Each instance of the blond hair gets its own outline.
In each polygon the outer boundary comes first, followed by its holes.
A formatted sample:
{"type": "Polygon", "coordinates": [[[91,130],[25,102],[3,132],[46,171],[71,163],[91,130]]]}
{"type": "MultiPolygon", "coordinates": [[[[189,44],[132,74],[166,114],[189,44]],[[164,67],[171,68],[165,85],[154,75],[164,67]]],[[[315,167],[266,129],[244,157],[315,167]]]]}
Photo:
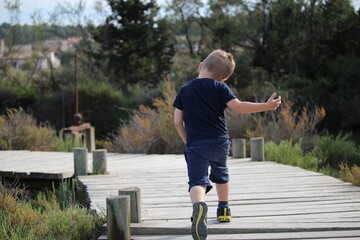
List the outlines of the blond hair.
{"type": "Polygon", "coordinates": [[[214,50],[213,52],[209,54],[205,60],[203,62],[202,67],[208,71],[212,74],[214,79],[219,80],[224,78],[228,78],[233,73],[235,66],[235,62],[231,53],[226,52],[222,50],[214,50]]]}

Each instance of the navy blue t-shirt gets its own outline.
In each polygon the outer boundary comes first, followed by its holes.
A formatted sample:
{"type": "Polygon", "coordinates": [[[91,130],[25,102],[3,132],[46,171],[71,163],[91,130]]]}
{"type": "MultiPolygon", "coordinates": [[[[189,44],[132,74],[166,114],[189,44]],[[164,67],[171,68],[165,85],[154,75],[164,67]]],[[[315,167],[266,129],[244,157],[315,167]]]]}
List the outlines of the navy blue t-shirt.
{"type": "Polygon", "coordinates": [[[225,121],[224,110],[227,108],[226,103],[235,98],[236,97],[225,83],[217,81],[213,79],[205,78],[198,78],[189,82],[181,87],[175,99],[173,106],[183,111],[185,126],[187,137],[187,145],[198,140],[209,139],[228,138],[228,132],[225,121]]]}

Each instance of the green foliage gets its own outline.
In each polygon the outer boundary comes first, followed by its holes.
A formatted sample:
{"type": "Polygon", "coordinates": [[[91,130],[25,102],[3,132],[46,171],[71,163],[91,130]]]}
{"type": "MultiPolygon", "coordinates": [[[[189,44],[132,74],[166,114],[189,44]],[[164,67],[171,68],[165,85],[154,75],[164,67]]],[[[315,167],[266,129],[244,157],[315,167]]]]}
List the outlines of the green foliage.
{"type": "Polygon", "coordinates": [[[64,134],[64,132],[62,129],[58,134],[58,136],[56,135],[53,136],[53,142],[55,142],[56,147],[55,151],[64,152],[73,152],[73,149],[77,147],[80,147],[80,143],[76,141],[72,135],[70,134],[64,134]]]}
{"type": "Polygon", "coordinates": [[[37,41],[50,38],[52,39],[61,37],[64,38],[78,36],[78,31],[76,26],[61,26],[44,24],[24,25],[12,25],[8,23],[2,23],[0,26],[0,38],[5,38],[7,45],[11,43],[16,44],[30,44],[37,41]],[[11,40],[11,32],[15,32],[19,35],[11,40]],[[39,35],[43,35],[40,38],[39,35]],[[13,28],[16,27],[16,29],[13,28]]]}
{"type": "Polygon", "coordinates": [[[168,70],[170,65],[170,60],[173,54],[173,47],[170,41],[171,36],[166,22],[160,19],[155,21],[155,17],[157,13],[158,9],[154,0],[143,2],[139,0],[132,1],[118,0],[108,0],[112,13],[106,20],[106,24],[102,26],[94,27],[92,33],[94,38],[101,46],[100,61],[106,61],[106,70],[113,74],[117,84],[124,86],[128,83],[136,83],[140,81],[147,84],[156,84],[164,75],[164,71],[168,70]]]}
{"type": "Polygon", "coordinates": [[[54,130],[47,126],[42,126],[38,127],[34,118],[27,114],[22,109],[18,110],[13,109],[8,111],[6,116],[0,116],[0,137],[2,144],[3,150],[28,150],[49,151],[54,150],[56,147],[53,141],[53,137],[55,133],[54,130]]]}
{"type": "Polygon", "coordinates": [[[330,135],[328,135],[311,137],[294,144],[289,141],[283,141],[278,144],[271,141],[266,142],[265,149],[266,159],[268,160],[300,167],[310,170],[337,177],[343,180],[351,183],[357,186],[360,186],[360,148],[356,146],[356,144],[348,139],[350,135],[342,135],[341,133],[335,137],[330,135]],[[309,141],[312,143],[304,143],[309,141]],[[304,146],[308,147],[304,150],[304,146]]]}
{"type": "Polygon", "coordinates": [[[326,135],[318,138],[318,142],[314,150],[315,155],[320,159],[319,168],[324,168],[329,167],[336,170],[339,170],[341,164],[345,164],[345,165],[350,167],[355,165],[360,166],[360,160],[359,149],[354,142],[349,140],[350,135],[348,134],[342,135],[344,134],[340,133],[335,137],[330,135],[326,135]]]}
{"type": "Polygon", "coordinates": [[[127,118],[128,114],[128,109],[132,107],[132,103],[128,99],[120,90],[116,90],[112,85],[105,83],[88,82],[90,83],[80,84],[79,87],[79,108],[81,112],[85,112],[84,117],[86,121],[91,123],[95,128],[96,138],[103,139],[110,136],[114,132],[115,132],[119,125],[123,120],[127,118]]]}
{"type": "Polygon", "coordinates": [[[57,201],[55,191],[48,195],[44,194],[39,194],[35,200],[25,201],[18,197],[19,188],[10,189],[0,181],[0,239],[9,240],[14,240],[31,239],[35,240],[46,239],[62,239],[73,240],[84,239],[82,240],[96,239],[100,234],[101,226],[104,222],[104,218],[88,212],[85,208],[75,204],[62,209],[57,201]]]}
{"type": "Polygon", "coordinates": [[[289,141],[281,141],[278,145],[274,142],[270,141],[265,143],[265,152],[267,160],[274,161],[280,163],[294,166],[298,166],[302,168],[314,171],[318,169],[319,159],[315,157],[312,153],[304,153],[301,147],[301,142],[293,144],[289,141]]]}
{"type": "Polygon", "coordinates": [[[60,132],[60,137],[57,136],[55,130],[46,125],[38,126],[34,118],[30,115],[20,108],[19,110],[11,109],[7,110],[7,114],[0,116],[0,150],[21,150],[44,151],[65,151],[69,152],[73,150],[74,147],[79,146],[74,141],[71,136],[62,136],[62,132],[60,132]]]}

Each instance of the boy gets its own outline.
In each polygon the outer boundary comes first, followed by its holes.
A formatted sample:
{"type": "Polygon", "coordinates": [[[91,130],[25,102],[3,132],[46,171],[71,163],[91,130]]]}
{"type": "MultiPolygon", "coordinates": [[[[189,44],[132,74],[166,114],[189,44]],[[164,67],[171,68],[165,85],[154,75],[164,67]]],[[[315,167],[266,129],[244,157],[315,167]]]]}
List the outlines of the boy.
{"type": "Polygon", "coordinates": [[[224,83],[234,71],[235,63],[231,54],[221,50],[215,50],[202,62],[199,65],[198,70],[199,74],[197,78],[184,85],[180,88],[173,105],[175,107],[174,118],[174,123],[179,135],[186,145],[185,154],[187,165],[189,181],[189,190],[191,201],[193,205],[192,227],[191,228],[193,239],[200,240],[206,239],[207,235],[206,216],[207,218],[207,206],[205,202],[205,195],[212,187],[210,180],[216,184],[218,199],[217,220],[220,222],[230,222],[231,218],[230,209],[228,205],[229,197],[229,182],[228,169],[226,163],[230,147],[230,143],[227,129],[225,121],[224,111],[227,106],[233,111],[239,113],[252,113],[277,109],[281,103],[281,97],[276,98],[276,93],[272,94],[266,103],[260,103],[242,102],[237,99],[228,86],[224,83]],[[208,176],[208,169],[210,165],[210,176],[208,176]]]}

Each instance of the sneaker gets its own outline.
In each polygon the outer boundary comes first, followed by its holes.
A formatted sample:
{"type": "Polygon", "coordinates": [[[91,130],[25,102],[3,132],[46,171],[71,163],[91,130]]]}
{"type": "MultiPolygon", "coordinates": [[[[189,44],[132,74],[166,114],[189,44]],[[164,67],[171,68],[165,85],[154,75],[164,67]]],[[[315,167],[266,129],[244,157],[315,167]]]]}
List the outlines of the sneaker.
{"type": "Polygon", "coordinates": [[[193,210],[192,223],[191,230],[192,236],[194,240],[206,240],[208,232],[207,229],[207,211],[208,209],[206,203],[202,202],[196,202],[194,205],[193,210]]]}
{"type": "Polygon", "coordinates": [[[217,220],[221,223],[226,222],[230,222],[231,220],[231,211],[229,207],[225,208],[218,208],[217,211],[217,220]]]}

